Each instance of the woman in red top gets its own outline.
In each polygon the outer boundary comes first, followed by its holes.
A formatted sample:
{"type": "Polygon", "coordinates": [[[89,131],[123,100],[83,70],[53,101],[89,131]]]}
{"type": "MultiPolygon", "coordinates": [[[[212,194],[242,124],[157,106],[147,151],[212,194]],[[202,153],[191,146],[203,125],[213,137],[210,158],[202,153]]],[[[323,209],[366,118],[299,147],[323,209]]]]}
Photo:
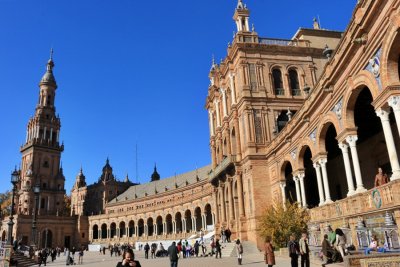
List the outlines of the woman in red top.
{"type": "Polygon", "coordinates": [[[265,252],[265,263],[268,264],[268,267],[273,267],[271,266],[275,265],[274,247],[273,248],[271,241],[271,237],[269,236],[267,236],[265,240],[264,250],[265,252]]]}

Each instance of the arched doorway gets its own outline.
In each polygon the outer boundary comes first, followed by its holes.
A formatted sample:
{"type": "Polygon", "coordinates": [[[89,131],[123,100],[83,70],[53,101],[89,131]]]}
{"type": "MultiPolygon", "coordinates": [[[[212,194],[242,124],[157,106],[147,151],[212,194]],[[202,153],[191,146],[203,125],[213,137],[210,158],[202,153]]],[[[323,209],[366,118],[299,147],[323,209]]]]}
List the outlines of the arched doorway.
{"type": "Polygon", "coordinates": [[[111,223],[110,228],[110,238],[115,238],[116,236],[116,223],[112,222],[114,223],[111,223]]]}
{"type": "MultiPolygon", "coordinates": [[[[390,161],[387,149],[385,137],[383,132],[381,120],[376,114],[374,107],[372,105],[373,97],[368,87],[364,87],[359,93],[354,105],[354,122],[357,128],[357,134],[358,138],[357,143],[357,149],[359,157],[359,161],[363,182],[365,188],[370,188],[374,187],[374,177],[379,166],[390,176],[392,172],[390,161]]],[[[389,118],[394,139],[398,149],[399,146],[399,135],[397,129],[395,120],[392,112],[390,112],[389,118]]],[[[399,150],[397,149],[397,154],[399,154],[399,150]]]]}
{"type": "MultiPolygon", "coordinates": [[[[327,162],[326,166],[328,177],[329,190],[331,198],[333,201],[341,199],[345,197],[348,191],[348,187],[346,177],[343,158],[337,139],[336,140],[337,134],[336,129],[332,123],[329,123],[325,135],[325,147],[327,154],[327,162]]],[[[327,194],[325,191],[325,197],[327,194]]]]}
{"type": "Polygon", "coordinates": [[[135,224],[133,220],[130,220],[128,224],[128,236],[131,237],[134,235],[135,228],[135,224]]]}
{"type": "Polygon", "coordinates": [[[286,187],[285,185],[285,190],[286,198],[290,203],[294,203],[299,200],[297,199],[295,182],[293,179],[292,171],[293,172],[292,166],[290,162],[286,161],[283,165],[282,168],[285,179],[286,187]]]}
{"type": "Polygon", "coordinates": [[[213,225],[213,220],[211,210],[211,205],[209,204],[208,203],[205,207],[206,224],[206,229],[203,230],[206,230],[211,226],[213,225]]]}
{"type": "Polygon", "coordinates": [[[42,248],[52,248],[52,231],[48,229],[46,229],[42,231],[42,248]]]}
{"type": "Polygon", "coordinates": [[[169,213],[166,217],[166,234],[172,234],[173,230],[172,219],[172,215],[170,214],[169,213]]]}
{"type": "Polygon", "coordinates": [[[106,224],[102,224],[101,229],[101,238],[103,239],[107,239],[107,226],[106,224]]]}
{"type": "Polygon", "coordinates": [[[148,218],[147,223],[148,236],[153,236],[154,230],[154,225],[153,218],[148,218]]]}
{"type": "Polygon", "coordinates": [[[163,233],[163,220],[161,216],[158,216],[156,219],[157,231],[156,235],[162,235],[163,233]]]}
{"type": "Polygon", "coordinates": [[[98,239],[99,235],[98,225],[96,225],[98,224],[94,225],[92,229],[92,233],[93,239],[98,239]]]}
{"type": "Polygon", "coordinates": [[[180,212],[177,212],[175,215],[176,231],[177,233],[181,233],[183,231],[182,224],[182,216],[180,212]]]}
{"type": "Polygon", "coordinates": [[[120,222],[119,225],[119,237],[121,238],[126,235],[126,229],[125,222],[120,222]]]}
{"type": "Polygon", "coordinates": [[[191,212],[190,210],[186,210],[185,214],[186,228],[186,233],[190,233],[192,230],[192,217],[191,212]]]}
{"type": "Polygon", "coordinates": [[[139,237],[143,235],[144,231],[144,221],[143,219],[139,219],[138,224],[138,235],[139,237]]]}
{"type": "Polygon", "coordinates": [[[200,207],[196,207],[195,212],[194,211],[195,217],[196,227],[195,231],[200,231],[202,228],[202,216],[200,207]]]}
{"type": "Polygon", "coordinates": [[[305,192],[307,204],[308,207],[311,208],[318,206],[320,202],[318,191],[318,186],[315,168],[313,167],[312,154],[311,149],[307,146],[302,149],[301,153],[303,153],[302,158],[303,156],[303,164],[305,172],[305,176],[304,180],[305,186],[305,192]]]}

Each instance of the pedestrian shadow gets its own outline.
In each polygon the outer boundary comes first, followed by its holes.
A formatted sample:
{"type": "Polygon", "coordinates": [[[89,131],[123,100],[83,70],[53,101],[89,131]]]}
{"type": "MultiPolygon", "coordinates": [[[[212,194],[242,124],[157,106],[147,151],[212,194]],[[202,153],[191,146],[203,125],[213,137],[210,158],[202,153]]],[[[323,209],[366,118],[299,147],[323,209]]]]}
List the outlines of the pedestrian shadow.
{"type": "Polygon", "coordinates": [[[254,261],[252,262],[247,262],[241,264],[243,265],[250,265],[262,263],[265,261],[254,261]]]}

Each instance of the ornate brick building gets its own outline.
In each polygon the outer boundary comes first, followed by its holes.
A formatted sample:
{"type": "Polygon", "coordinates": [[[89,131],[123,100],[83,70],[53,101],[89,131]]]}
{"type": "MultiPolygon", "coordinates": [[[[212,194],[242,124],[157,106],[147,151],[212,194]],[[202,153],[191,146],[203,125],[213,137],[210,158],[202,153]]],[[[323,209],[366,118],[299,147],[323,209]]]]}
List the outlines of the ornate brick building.
{"type": "MultiPolygon", "coordinates": [[[[59,136],[61,124],[60,119],[56,114],[55,99],[57,84],[53,72],[54,64],[52,54],[47,64],[47,69],[39,84],[40,92],[34,116],[29,120],[27,128],[26,139],[20,150],[22,155],[21,169],[19,173],[20,179],[16,186],[14,226],[12,236],[26,244],[34,244],[40,247],[51,246],[69,246],[87,243],[87,218],[80,216],[70,216],[65,210],[64,198],[66,193],[64,187],[65,179],[60,161],[64,145],[60,143],[59,136]],[[41,189],[36,201],[33,190],[34,185],[41,189]],[[38,220],[35,227],[32,220],[36,212],[38,220]]],[[[2,240],[6,235],[8,218],[2,222],[2,240]]]]}
{"type": "Polygon", "coordinates": [[[399,54],[400,1],[376,1],[364,0],[357,3],[350,23],[343,35],[337,32],[319,29],[318,23],[314,22],[314,29],[300,29],[290,41],[260,38],[254,30],[249,28],[249,10],[239,0],[234,17],[237,27],[237,32],[225,58],[219,65],[213,63],[210,73],[211,84],[208,90],[206,106],[209,112],[211,152],[213,170],[209,178],[216,191],[216,227],[230,226],[238,237],[260,242],[257,236],[257,219],[265,205],[297,201],[304,207],[310,208],[312,243],[318,245],[327,225],[344,228],[350,242],[360,247],[368,245],[370,236],[376,234],[391,247],[399,247],[397,223],[400,217],[399,181],[400,175],[399,159],[400,79],[399,54]],[[375,187],[373,181],[379,166],[391,177],[389,183],[375,187]]]}
{"type": "Polygon", "coordinates": [[[129,181],[128,175],[123,181],[118,181],[113,174],[113,170],[109,163],[109,159],[107,157],[106,163],[102,170],[102,173],[97,182],[91,185],[86,185],[86,178],[81,167],[71,192],[71,214],[86,215],[86,216],[104,213],[106,204],[134,184],[129,181]]]}

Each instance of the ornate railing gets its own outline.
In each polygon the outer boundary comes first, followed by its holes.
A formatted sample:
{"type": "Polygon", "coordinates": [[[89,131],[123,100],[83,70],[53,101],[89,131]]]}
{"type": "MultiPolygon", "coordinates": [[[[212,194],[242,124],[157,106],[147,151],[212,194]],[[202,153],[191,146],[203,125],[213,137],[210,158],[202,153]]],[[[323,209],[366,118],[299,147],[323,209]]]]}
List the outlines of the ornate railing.
{"type": "Polygon", "coordinates": [[[356,217],[364,214],[396,207],[400,206],[400,180],[394,181],[376,188],[371,189],[365,192],[361,193],[318,207],[314,208],[310,210],[311,222],[325,222],[329,217],[329,220],[336,220],[345,217],[356,217]]]}
{"type": "Polygon", "coordinates": [[[236,162],[236,155],[228,155],[230,156],[226,156],[215,169],[211,170],[209,174],[209,181],[211,181],[217,177],[231,164],[235,162],[236,162]]]}

